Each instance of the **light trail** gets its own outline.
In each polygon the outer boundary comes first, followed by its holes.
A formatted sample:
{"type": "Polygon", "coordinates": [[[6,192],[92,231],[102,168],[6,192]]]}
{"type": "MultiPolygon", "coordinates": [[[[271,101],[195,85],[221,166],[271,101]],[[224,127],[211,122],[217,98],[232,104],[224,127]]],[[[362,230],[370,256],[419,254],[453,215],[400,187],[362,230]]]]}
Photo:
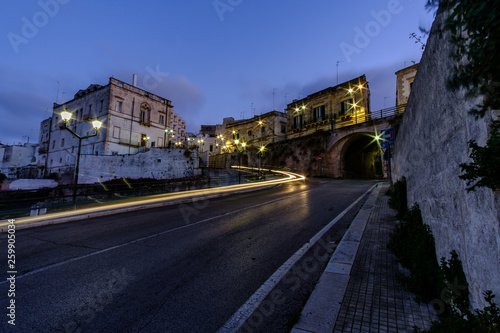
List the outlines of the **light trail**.
{"type": "MultiPolygon", "coordinates": [[[[269,180],[255,183],[231,185],[213,188],[154,195],[143,197],[143,198],[132,202],[109,204],[97,207],[53,213],[32,217],[28,217],[16,218],[14,225],[19,226],[28,224],[41,225],[66,222],[75,220],[108,215],[142,209],[146,209],[181,203],[188,201],[195,201],[212,197],[222,196],[224,194],[280,184],[304,180],[305,176],[293,172],[267,169],[267,170],[284,176],[286,178],[269,180]]],[[[7,231],[8,221],[0,223],[1,232],[7,231]]],[[[234,167],[235,169],[250,170],[258,170],[257,168],[243,167],[234,167]]]]}

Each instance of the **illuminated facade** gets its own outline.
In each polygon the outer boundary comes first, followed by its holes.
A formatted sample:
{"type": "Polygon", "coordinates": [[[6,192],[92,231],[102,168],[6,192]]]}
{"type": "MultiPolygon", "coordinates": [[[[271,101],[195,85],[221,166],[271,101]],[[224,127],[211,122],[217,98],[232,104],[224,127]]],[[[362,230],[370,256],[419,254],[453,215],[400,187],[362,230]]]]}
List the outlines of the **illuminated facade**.
{"type": "Polygon", "coordinates": [[[369,103],[370,95],[369,85],[364,74],[354,79],[326,89],[319,91],[299,100],[295,100],[291,103],[287,105],[286,111],[288,123],[287,128],[287,133],[289,139],[304,135],[308,135],[320,130],[329,130],[334,128],[338,122],[345,126],[351,123],[354,124],[358,123],[358,118],[364,120],[370,111],[369,103]]]}
{"type": "Polygon", "coordinates": [[[109,84],[104,86],[93,84],[86,89],[78,91],[72,100],[61,104],[54,104],[48,137],[50,141],[41,147],[46,156],[46,166],[48,172],[62,172],[74,165],[76,160],[78,141],[70,132],[64,129],[60,113],[66,109],[70,111],[73,115],[67,126],[79,135],[84,136],[95,133],[90,122],[95,119],[102,121],[102,126],[97,135],[82,141],[81,155],[117,155],[134,154],[155,147],[167,147],[180,140],[185,135],[185,122],[173,111],[171,101],[119,80],[110,77],[109,84]]]}

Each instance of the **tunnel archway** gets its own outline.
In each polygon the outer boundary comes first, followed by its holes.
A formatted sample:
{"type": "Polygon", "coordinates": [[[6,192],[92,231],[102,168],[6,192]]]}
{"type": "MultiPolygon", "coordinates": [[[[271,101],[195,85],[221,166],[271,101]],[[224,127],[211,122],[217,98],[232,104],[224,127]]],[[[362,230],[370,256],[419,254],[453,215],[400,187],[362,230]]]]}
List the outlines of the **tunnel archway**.
{"type": "Polygon", "coordinates": [[[381,178],[383,173],[382,168],[382,163],[380,149],[377,143],[372,137],[362,133],[352,136],[343,146],[341,154],[341,161],[342,175],[346,178],[381,178]]]}

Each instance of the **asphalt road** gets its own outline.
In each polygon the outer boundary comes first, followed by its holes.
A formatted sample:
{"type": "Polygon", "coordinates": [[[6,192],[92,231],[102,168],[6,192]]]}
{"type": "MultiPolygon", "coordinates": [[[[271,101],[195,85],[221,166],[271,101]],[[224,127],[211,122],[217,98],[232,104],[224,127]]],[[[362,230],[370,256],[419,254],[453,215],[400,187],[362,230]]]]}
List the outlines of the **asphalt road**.
{"type": "MultiPolygon", "coordinates": [[[[275,271],[306,242],[369,188],[374,181],[313,179],[279,186],[255,192],[167,207],[132,212],[62,224],[16,231],[16,265],[15,298],[7,298],[10,283],[0,283],[2,318],[0,325],[0,332],[216,332],[275,271]],[[8,324],[9,299],[15,299],[15,326],[8,324]]],[[[304,302],[295,295],[268,316],[266,321],[260,321],[254,331],[286,331],[287,320],[281,312],[293,315],[295,310],[286,307],[298,307],[304,302]]],[[[7,275],[7,233],[0,234],[0,246],[2,275],[7,275]]],[[[340,237],[357,210],[356,206],[339,224],[333,227],[336,237],[340,237]]],[[[314,281],[303,281],[307,285],[313,285],[314,281]]]]}

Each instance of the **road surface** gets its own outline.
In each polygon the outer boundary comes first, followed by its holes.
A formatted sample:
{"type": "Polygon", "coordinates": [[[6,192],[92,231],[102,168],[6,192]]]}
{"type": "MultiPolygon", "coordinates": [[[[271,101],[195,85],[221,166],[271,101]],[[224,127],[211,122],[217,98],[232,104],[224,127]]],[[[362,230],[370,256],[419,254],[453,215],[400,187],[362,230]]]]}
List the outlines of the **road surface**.
{"type": "MultiPolygon", "coordinates": [[[[5,278],[0,285],[3,312],[0,332],[217,332],[240,307],[282,264],[328,223],[373,185],[375,181],[310,179],[303,181],[285,184],[254,192],[172,206],[137,211],[54,225],[16,231],[16,264],[15,297],[6,297],[13,287],[5,278]],[[8,307],[11,299],[15,300],[15,326],[9,324],[8,307]]],[[[287,321],[298,313],[310,288],[321,271],[317,263],[309,264],[310,270],[296,272],[297,277],[288,276],[289,286],[283,286],[273,295],[278,298],[268,311],[245,326],[247,331],[286,331],[287,321]]],[[[363,199],[329,233],[327,240],[340,239],[348,224],[364,201],[363,199]]],[[[0,235],[2,259],[2,274],[7,275],[7,232],[0,235]]]]}

